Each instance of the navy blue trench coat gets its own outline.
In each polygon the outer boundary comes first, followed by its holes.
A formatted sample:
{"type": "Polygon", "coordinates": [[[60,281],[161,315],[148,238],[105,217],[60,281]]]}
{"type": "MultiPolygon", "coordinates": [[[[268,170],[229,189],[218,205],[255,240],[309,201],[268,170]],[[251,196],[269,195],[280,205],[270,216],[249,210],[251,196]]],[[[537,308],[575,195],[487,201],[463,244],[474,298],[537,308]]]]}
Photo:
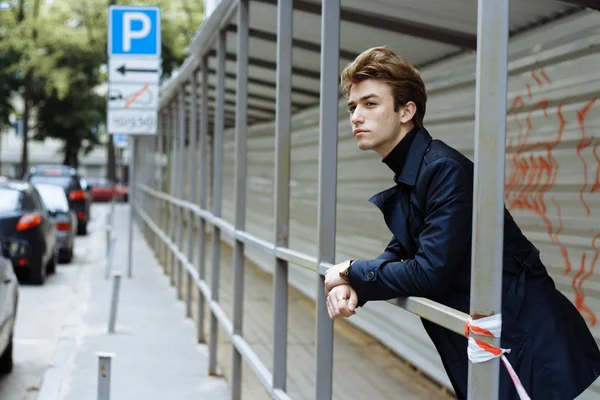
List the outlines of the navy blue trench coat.
{"type": "MultiPolygon", "coordinates": [[[[401,171],[396,171],[395,186],[373,196],[370,201],[382,211],[386,223],[393,236],[383,254],[373,260],[355,260],[349,271],[350,284],[358,292],[359,306],[368,301],[411,296],[425,297],[469,314],[472,226],[473,162],[441,141],[432,139],[426,129],[422,128],[415,134],[401,171]]],[[[540,259],[538,250],[522,233],[505,208],[501,347],[513,350],[507,356],[532,399],[573,399],[593,383],[600,373],[600,351],[583,318],[570,301],[557,290],[540,259]]],[[[467,378],[468,374],[467,341],[465,337],[428,321],[422,320],[425,329],[438,352],[458,398],[467,399],[467,378]]],[[[501,364],[500,399],[519,399],[516,391],[505,369],[501,364]]]]}

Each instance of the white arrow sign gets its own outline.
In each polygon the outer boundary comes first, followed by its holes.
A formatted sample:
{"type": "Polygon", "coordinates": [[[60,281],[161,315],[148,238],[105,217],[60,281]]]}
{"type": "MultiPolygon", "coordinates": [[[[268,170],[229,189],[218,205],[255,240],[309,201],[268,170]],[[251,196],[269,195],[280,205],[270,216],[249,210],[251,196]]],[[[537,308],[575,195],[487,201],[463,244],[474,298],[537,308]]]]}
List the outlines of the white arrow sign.
{"type": "Polygon", "coordinates": [[[109,60],[109,82],[114,83],[147,83],[158,84],[160,73],[159,59],[154,58],[146,59],[134,59],[122,57],[111,57],[109,60]]]}
{"type": "Polygon", "coordinates": [[[108,109],[149,109],[156,110],[159,104],[158,93],[158,85],[142,84],[116,84],[110,83],[108,93],[108,109]]]}

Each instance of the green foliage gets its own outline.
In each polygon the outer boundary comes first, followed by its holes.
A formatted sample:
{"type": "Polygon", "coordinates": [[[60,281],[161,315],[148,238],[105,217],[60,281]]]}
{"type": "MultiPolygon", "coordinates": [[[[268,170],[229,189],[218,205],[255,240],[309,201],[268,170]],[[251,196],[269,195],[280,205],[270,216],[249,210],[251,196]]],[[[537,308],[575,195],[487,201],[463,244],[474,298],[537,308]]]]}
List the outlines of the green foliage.
{"type": "Polygon", "coordinates": [[[27,99],[34,109],[37,120],[34,139],[52,137],[64,140],[66,158],[76,163],[71,157],[81,150],[90,151],[93,146],[99,143],[97,135],[92,133],[105,119],[105,98],[98,89],[107,82],[105,71],[107,60],[106,50],[108,6],[112,4],[127,5],[157,5],[161,8],[162,22],[162,33],[163,77],[168,77],[185,59],[184,49],[204,18],[202,1],[192,0],[157,0],[153,1],[111,0],[16,0],[11,10],[0,12],[0,126],[7,123],[9,114],[13,112],[10,97],[17,92],[27,99]]]}

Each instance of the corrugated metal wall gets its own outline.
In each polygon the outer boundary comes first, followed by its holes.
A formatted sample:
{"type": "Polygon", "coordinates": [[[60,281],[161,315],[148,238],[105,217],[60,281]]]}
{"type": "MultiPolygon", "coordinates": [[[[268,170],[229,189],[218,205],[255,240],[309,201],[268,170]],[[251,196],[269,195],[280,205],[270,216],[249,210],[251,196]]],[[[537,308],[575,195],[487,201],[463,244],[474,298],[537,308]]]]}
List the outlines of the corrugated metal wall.
{"type": "MultiPolygon", "coordinates": [[[[589,12],[515,38],[510,45],[510,59],[506,202],[525,234],[542,250],[542,257],[558,286],[577,306],[598,339],[600,335],[597,319],[600,308],[599,278],[593,271],[600,254],[600,100],[596,101],[600,93],[600,13],[589,12]]],[[[352,136],[343,100],[340,105],[338,181],[337,259],[374,257],[382,251],[391,236],[378,210],[367,201],[371,194],[393,185],[392,174],[374,153],[363,153],[358,150],[352,136]]],[[[429,92],[426,126],[434,137],[444,140],[471,158],[473,153],[475,56],[467,55],[421,71],[429,92]]],[[[318,134],[319,127],[318,104],[314,108],[294,115],[292,140],[290,248],[316,256],[317,222],[318,134]]],[[[442,383],[449,385],[438,356],[416,316],[383,302],[370,303],[350,320],[377,337],[396,352],[442,383]]],[[[266,124],[249,129],[248,158],[247,231],[273,242],[274,124],[266,124]]],[[[224,171],[223,216],[231,221],[233,216],[234,131],[226,133],[224,171]]],[[[315,272],[293,267],[290,273],[291,283],[314,299],[316,287],[315,272]]],[[[272,270],[273,259],[248,247],[248,257],[267,270],[272,270]]],[[[600,390],[596,384],[583,398],[600,398],[600,390]]]]}

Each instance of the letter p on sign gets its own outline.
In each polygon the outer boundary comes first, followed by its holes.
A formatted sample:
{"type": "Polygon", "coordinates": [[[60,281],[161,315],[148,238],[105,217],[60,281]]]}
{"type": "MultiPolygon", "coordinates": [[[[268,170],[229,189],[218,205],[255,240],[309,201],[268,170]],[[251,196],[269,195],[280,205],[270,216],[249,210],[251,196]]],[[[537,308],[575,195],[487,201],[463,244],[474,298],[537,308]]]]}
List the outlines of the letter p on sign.
{"type": "Polygon", "coordinates": [[[151,27],[151,21],[149,17],[145,13],[137,12],[128,12],[123,14],[123,49],[126,53],[131,51],[131,43],[132,39],[142,39],[146,37],[150,33],[151,27]],[[133,21],[137,21],[141,22],[141,29],[137,30],[133,29],[133,21]]]}
{"type": "Polygon", "coordinates": [[[160,47],[161,40],[160,33],[161,29],[160,22],[160,8],[151,6],[110,6],[109,11],[109,56],[150,56],[159,58],[161,56],[160,47]]]}

